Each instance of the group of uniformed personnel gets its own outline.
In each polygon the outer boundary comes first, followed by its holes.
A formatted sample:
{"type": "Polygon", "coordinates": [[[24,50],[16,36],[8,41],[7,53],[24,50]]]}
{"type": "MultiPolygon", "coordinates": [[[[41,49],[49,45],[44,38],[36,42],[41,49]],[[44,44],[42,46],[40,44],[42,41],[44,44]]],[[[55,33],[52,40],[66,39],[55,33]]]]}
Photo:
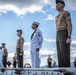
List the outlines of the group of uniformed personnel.
{"type": "MultiPolygon", "coordinates": [[[[41,48],[43,40],[42,33],[38,28],[39,24],[38,22],[33,22],[32,27],[32,28],[34,31],[32,35],[31,36],[31,49],[30,53],[31,51],[31,56],[32,68],[39,68],[40,66],[40,60],[39,55],[39,51],[41,48]]],[[[17,53],[18,67],[19,68],[23,68],[23,55],[24,51],[23,50],[24,38],[22,36],[22,30],[20,29],[18,30],[17,31],[17,36],[19,37],[17,41],[16,51],[17,53]]],[[[20,73],[20,69],[19,71],[16,71],[16,73],[20,73]]]]}
{"type": "MultiPolygon", "coordinates": [[[[39,24],[38,22],[34,22],[32,25],[32,29],[34,30],[33,34],[31,36],[31,55],[32,67],[34,68],[38,68],[40,64],[39,51],[42,45],[43,40],[42,33],[38,28],[39,24]]],[[[17,44],[17,49],[16,47],[17,52],[18,66],[20,68],[24,67],[23,66],[23,52],[24,54],[23,50],[24,38],[20,35],[22,35],[22,30],[18,29],[20,30],[17,30],[17,34],[19,38],[18,37],[17,44]]]]}
{"type": "MultiPolygon", "coordinates": [[[[71,40],[72,26],[70,13],[68,11],[64,10],[65,4],[66,3],[62,0],[56,0],[56,8],[59,13],[58,14],[56,17],[56,27],[57,31],[56,42],[57,47],[58,61],[58,66],[61,67],[70,67],[70,44],[71,40]]],[[[38,27],[39,27],[39,23],[37,22],[33,22],[32,24],[32,28],[34,31],[32,35],[31,36],[31,48],[30,52],[31,54],[31,58],[32,68],[39,68],[40,66],[41,61],[40,60],[39,56],[39,52],[42,46],[43,40],[42,32],[40,31],[38,27]]],[[[23,50],[24,38],[22,36],[22,30],[20,29],[18,30],[17,31],[17,36],[19,37],[17,41],[16,51],[17,53],[18,67],[19,68],[23,68],[23,56],[24,52],[23,50]]],[[[6,66],[7,59],[8,53],[6,47],[5,49],[5,45],[3,42],[2,46],[3,52],[4,50],[3,55],[3,64],[5,68],[6,66]]]]}

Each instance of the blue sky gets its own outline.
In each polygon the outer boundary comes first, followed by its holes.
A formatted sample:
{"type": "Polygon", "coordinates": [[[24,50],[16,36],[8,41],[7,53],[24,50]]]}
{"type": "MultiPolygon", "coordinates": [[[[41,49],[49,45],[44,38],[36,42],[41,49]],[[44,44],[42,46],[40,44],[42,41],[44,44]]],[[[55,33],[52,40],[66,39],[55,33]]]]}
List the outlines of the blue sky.
{"type": "MultiPolygon", "coordinates": [[[[41,51],[43,51],[40,55],[45,58],[46,57],[50,54],[54,59],[57,59],[57,56],[54,57],[54,54],[56,53],[56,46],[55,42],[56,36],[56,30],[55,17],[58,13],[55,8],[55,0],[38,0],[38,2],[35,0],[30,0],[32,1],[28,0],[29,1],[25,0],[16,0],[16,1],[14,0],[7,0],[7,3],[6,0],[0,0],[0,43],[5,42],[9,53],[15,53],[16,49],[16,42],[18,37],[17,36],[16,30],[18,29],[22,29],[23,31],[23,35],[21,36],[23,36],[25,40],[24,47],[24,51],[29,53],[27,55],[27,56],[31,55],[29,54],[30,46],[30,37],[33,31],[31,28],[31,26],[34,20],[35,21],[36,21],[40,23],[39,29],[42,31],[44,39],[43,45],[41,51]],[[15,2],[17,1],[17,3],[15,2]],[[53,52],[55,51],[55,53],[53,52]],[[52,55],[53,53],[53,57],[52,55]]],[[[71,49],[72,51],[76,51],[76,23],[75,19],[76,17],[76,8],[74,7],[76,7],[75,3],[76,5],[76,0],[67,0],[67,1],[65,0],[66,5],[65,9],[69,11],[71,14],[73,28],[72,35],[71,49]]],[[[72,56],[72,58],[76,57],[74,56],[76,55],[72,56]]]]}

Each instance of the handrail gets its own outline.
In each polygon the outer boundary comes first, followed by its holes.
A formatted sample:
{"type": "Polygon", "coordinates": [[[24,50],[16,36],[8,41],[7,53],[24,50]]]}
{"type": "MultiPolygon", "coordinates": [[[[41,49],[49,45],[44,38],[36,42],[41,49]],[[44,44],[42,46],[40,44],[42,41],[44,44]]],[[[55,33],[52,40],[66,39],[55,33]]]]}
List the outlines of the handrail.
{"type": "Polygon", "coordinates": [[[0,68],[1,71],[1,69],[8,70],[21,70],[30,71],[28,70],[35,71],[56,71],[63,70],[67,70],[64,68],[0,68]]]}
{"type": "MultiPolygon", "coordinates": [[[[11,71],[10,75],[14,75],[14,74],[16,70],[21,70],[21,72],[20,75],[26,74],[26,75],[31,75],[31,73],[33,73],[32,75],[36,74],[35,75],[39,75],[37,74],[40,71],[41,72],[41,75],[46,75],[46,74],[49,75],[49,72],[51,74],[54,75],[55,72],[57,75],[60,74],[63,75],[64,73],[68,73],[68,71],[66,69],[69,69],[69,68],[67,68],[65,69],[65,68],[0,68],[0,71],[1,69],[5,70],[6,75],[8,75],[8,72],[7,71],[11,71]],[[61,71],[62,70],[62,71],[61,71]],[[33,72],[34,72],[34,73],[33,72]],[[26,73],[27,73],[27,74],[26,73]]],[[[4,75],[3,73],[1,75],[4,75]]]]}

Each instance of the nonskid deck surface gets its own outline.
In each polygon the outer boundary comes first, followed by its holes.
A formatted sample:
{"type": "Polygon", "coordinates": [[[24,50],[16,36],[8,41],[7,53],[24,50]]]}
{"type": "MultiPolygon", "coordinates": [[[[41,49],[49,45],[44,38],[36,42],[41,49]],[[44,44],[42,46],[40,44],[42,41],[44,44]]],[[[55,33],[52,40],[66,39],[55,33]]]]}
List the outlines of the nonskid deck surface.
{"type": "Polygon", "coordinates": [[[5,71],[4,72],[0,72],[0,75],[64,75],[64,74],[69,72],[72,73],[74,74],[72,75],[76,75],[76,68],[25,68],[21,69],[17,68],[18,69],[12,68],[8,68],[4,69],[5,71]],[[21,74],[15,74],[15,70],[21,70],[21,74]]]}

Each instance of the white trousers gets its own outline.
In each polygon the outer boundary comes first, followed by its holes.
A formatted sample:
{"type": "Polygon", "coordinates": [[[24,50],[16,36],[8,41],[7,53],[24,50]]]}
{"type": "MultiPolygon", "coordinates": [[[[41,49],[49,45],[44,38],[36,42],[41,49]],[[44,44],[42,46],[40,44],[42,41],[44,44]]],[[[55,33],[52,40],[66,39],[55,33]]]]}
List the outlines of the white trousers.
{"type": "Polygon", "coordinates": [[[3,63],[1,59],[0,62],[0,68],[3,68],[3,63]]]}
{"type": "Polygon", "coordinates": [[[36,48],[35,50],[31,50],[31,58],[32,68],[39,68],[40,66],[40,60],[39,55],[39,51],[36,51],[36,48]]]}

